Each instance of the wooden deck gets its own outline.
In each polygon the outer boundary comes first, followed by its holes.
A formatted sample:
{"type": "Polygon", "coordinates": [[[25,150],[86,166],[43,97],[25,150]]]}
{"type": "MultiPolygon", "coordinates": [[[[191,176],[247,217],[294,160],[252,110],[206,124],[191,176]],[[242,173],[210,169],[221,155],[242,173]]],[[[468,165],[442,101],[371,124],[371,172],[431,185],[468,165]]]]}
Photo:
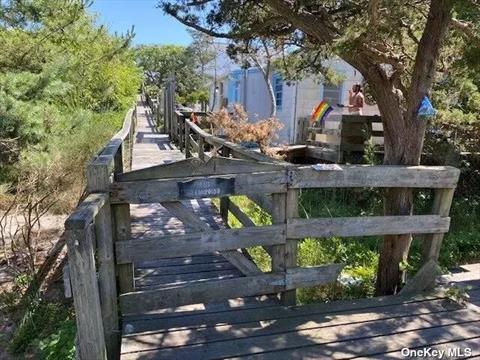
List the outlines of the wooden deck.
{"type": "MultiPolygon", "coordinates": [[[[158,310],[150,313],[124,314],[122,320],[121,359],[213,359],[232,358],[279,359],[384,358],[402,358],[401,349],[430,347],[441,350],[452,348],[472,349],[473,355],[480,356],[480,309],[480,267],[470,266],[471,271],[455,273],[448,281],[473,286],[470,291],[472,303],[466,309],[447,299],[441,294],[416,298],[388,297],[290,307],[281,306],[276,297],[248,297],[215,303],[197,304],[158,310]]],[[[134,264],[135,291],[163,288],[173,288],[179,285],[212,282],[224,279],[240,278],[245,275],[217,252],[213,254],[171,258],[134,264]]],[[[138,125],[133,154],[133,170],[183,159],[183,155],[169,140],[167,135],[156,133],[145,108],[140,105],[137,109],[138,125]]],[[[165,234],[184,234],[197,230],[195,224],[182,222],[161,204],[131,205],[132,239],[152,239],[165,234]]],[[[212,229],[225,227],[220,215],[209,199],[181,201],[212,229]]]]}

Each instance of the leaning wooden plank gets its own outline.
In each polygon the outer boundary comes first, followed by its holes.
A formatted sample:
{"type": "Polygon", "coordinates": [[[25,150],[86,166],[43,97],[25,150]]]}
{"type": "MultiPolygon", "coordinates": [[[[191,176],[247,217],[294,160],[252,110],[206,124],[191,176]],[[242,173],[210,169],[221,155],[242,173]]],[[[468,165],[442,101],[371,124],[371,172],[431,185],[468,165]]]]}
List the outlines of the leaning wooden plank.
{"type": "Polygon", "coordinates": [[[228,209],[237,219],[244,227],[255,227],[256,225],[237,205],[230,201],[228,205],[228,209]]]}
{"type": "Polygon", "coordinates": [[[434,288],[436,284],[436,278],[442,275],[442,270],[434,260],[430,259],[421,267],[411,279],[407,280],[406,284],[400,291],[399,295],[411,296],[434,288]]]}
{"type": "Polygon", "coordinates": [[[181,286],[172,288],[147,291],[141,291],[120,295],[120,306],[123,314],[134,313],[140,313],[161,308],[214,301],[239,297],[275,293],[284,287],[284,277],[281,273],[255,276],[224,280],[213,281],[199,284],[181,286]]]}
{"type": "Polygon", "coordinates": [[[76,316],[77,334],[79,341],[79,351],[80,359],[84,360],[91,359],[106,359],[106,348],[102,318],[99,292],[95,264],[93,240],[93,229],[91,225],[83,229],[66,229],[66,237],[70,275],[74,299],[74,303],[76,316]]]}
{"type": "MultiPolygon", "coordinates": [[[[192,227],[197,231],[208,231],[212,229],[197,216],[180,202],[165,202],[161,204],[171,213],[185,224],[192,227]]],[[[261,274],[262,272],[253,262],[248,259],[241,253],[236,250],[227,250],[221,252],[221,255],[244,274],[248,276],[261,274]]]]}
{"type": "Polygon", "coordinates": [[[301,239],[307,237],[325,237],[340,236],[344,237],[353,236],[391,235],[406,234],[443,233],[448,232],[450,221],[450,217],[443,217],[436,215],[415,215],[411,216],[376,216],[354,217],[323,218],[301,219],[288,219],[287,224],[287,238],[301,239]]]}
{"type": "Polygon", "coordinates": [[[225,229],[214,231],[208,231],[178,235],[162,236],[161,240],[157,239],[136,240],[122,241],[116,243],[117,264],[122,264],[132,262],[153,260],[163,258],[194,255],[199,254],[207,254],[217,251],[232,250],[260,245],[269,245],[285,243],[285,225],[276,225],[252,228],[230,229],[225,229]]]}
{"type": "Polygon", "coordinates": [[[309,267],[286,268],[286,289],[290,290],[298,288],[310,287],[324,284],[333,283],[335,282],[344,266],[344,264],[329,264],[329,265],[309,267]]]}
{"type": "Polygon", "coordinates": [[[272,204],[272,196],[270,195],[257,193],[255,194],[249,194],[248,197],[250,199],[254,202],[261,208],[268,213],[271,214],[272,212],[273,205],[272,204]]]}
{"type": "Polygon", "coordinates": [[[455,188],[459,177],[460,171],[455,168],[447,166],[381,166],[359,165],[338,165],[339,170],[315,170],[311,167],[300,167],[290,170],[290,175],[291,181],[289,186],[295,188],[319,188],[342,187],[395,187],[418,188],[455,188]]]}
{"type": "Polygon", "coordinates": [[[246,276],[250,276],[263,274],[263,272],[258,268],[256,264],[246,257],[243,253],[236,250],[227,250],[221,252],[221,255],[239,270],[246,276]]]}
{"type": "Polygon", "coordinates": [[[172,178],[186,176],[201,176],[229,174],[272,171],[281,170],[285,168],[281,165],[228,158],[216,157],[212,157],[206,162],[196,158],[191,158],[168,164],[164,164],[120,174],[117,181],[127,181],[172,178]]]}
{"type": "Polygon", "coordinates": [[[176,178],[160,180],[152,180],[125,182],[116,182],[111,185],[111,203],[129,203],[133,204],[146,203],[153,203],[167,201],[176,201],[189,198],[202,198],[214,196],[222,196],[238,194],[267,193],[281,193],[286,191],[286,175],[285,171],[237,174],[217,176],[184,178],[176,178]],[[187,194],[181,195],[179,184],[198,181],[200,185],[192,188],[192,191],[187,194]],[[216,185],[222,179],[230,185],[223,188],[216,185]]]}
{"type": "MultiPolygon", "coordinates": [[[[436,189],[435,191],[434,202],[432,208],[432,213],[437,214],[443,217],[448,217],[454,194],[455,189],[436,189]]],[[[438,261],[441,246],[443,239],[444,233],[435,233],[433,234],[429,234],[424,238],[423,245],[423,262],[426,263],[430,260],[438,261]]]]}

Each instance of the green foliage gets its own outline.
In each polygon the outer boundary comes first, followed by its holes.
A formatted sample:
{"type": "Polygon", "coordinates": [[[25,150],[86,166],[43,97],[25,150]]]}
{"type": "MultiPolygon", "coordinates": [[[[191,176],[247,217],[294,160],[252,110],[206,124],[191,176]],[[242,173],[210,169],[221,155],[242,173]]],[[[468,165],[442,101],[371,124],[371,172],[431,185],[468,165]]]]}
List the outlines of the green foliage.
{"type": "MultiPolygon", "coordinates": [[[[51,354],[55,346],[61,341],[64,348],[64,354],[70,354],[73,346],[75,333],[73,325],[72,317],[69,310],[60,304],[50,303],[40,300],[32,300],[16,332],[9,345],[9,350],[13,353],[18,354],[23,353],[28,350],[34,351],[39,348],[52,359],[56,359],[51,354]]],[[[59,353],[57,359],[62,359],[59,353]]]]}
{"type": "Polygon", "coordinates": [[[41,357],[46,360],[66,360],[75,358],[75,346],[74,346],[76,331],[75,321],[72,319],[66,319],[57,326],[58,330],[42,340],[41,340],[39,345],[41,357]]]}
{"type": "MultiPolygon", "coordinates": [[[[297,290],[299,303],[306,303],[373,296],[378,262],[378,254],[381,237],[371,237],[359,238],[306,238],[299,242],[298,251],[298,266],[310,266],[334,263],[344,263],[345,267],[341,275],[339,283],[331,286],[322,286],[297,290]]],[[[302,190],[299,204],[300,216],[305,218],[322,217],[341,217],[382,215],[382,195],[380,191],[368,189],[354,190],[347,189],[325,190],[302,190]]],[[[440,253],[440,265],[445,269],[456,267],[461,264],[479,262],[480,246],[477,240],[480,233],[480,198],[454,199],[451,212],[452,220],[450,232],[446,236],[440,253]]],[[[246,213],[257,226],[271,225],[271,217],[245,196],[231,197],[232,201],[246,213]]],[[[403,269],[414,274],[421,264],[421,239],[415,239],[412,245],[408,262],[402,263],[403,269]]],[[[271,271],[271,259],[262,247],[254,247],[247,250],[262,271],[271,271]]],[[[434,199],[430,192],[417,192],[415,202],[415,211],[419,214],[428,213],[434,199]]],[[[241,227],[240,223],[231,215],[228,224],[234,228],[241,227]]]]}
{"type": "Polygon", "coordinates": [[[176,83],[176,91],[178,95],[185,96],[194,91],[201,85],[201,77],[197,74],[196,69],[197,64],[195,59],[187,47],[175,45],[156,45],[148,46],[144,45],[138,47],[135,52],[138,65],[144,70],[149,85],[153,84],[160,88],[162,87],[170,76],[174,76],[176,83]]]}

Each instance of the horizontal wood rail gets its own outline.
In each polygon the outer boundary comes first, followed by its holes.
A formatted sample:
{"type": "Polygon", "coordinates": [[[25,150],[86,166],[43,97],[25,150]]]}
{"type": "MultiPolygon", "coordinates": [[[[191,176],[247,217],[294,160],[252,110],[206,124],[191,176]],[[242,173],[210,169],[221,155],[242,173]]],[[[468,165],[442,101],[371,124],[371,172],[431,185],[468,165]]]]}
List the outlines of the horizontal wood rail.
{"type": "MultiPolygon", "coordinates": [[[[119,351],[119,333],[120,326],[118,318],[116,268],[114,258],[114,248],[113,244],[115,235],[112,231],[112,211],[108,192],[109,186],[115,176],[120,173],[131,168],[132,153],[137,116],[135,106],[126,113],[122,127],[87,165],[87,190],[89,194],[86,198],[68,218],[65,223],[65,229],[69,269],[73,292],[76,317],[78,346],[78,353],[81,359],[117,359],[119,351]]],[[[116,226],[123,226],[117,217],[116,226]]]]}
{"type": "Polygon", "coordinates": [[[179,305],[184,305],[194,303],[204,303],[235,298],[245,296],[251,296],[277,293],[281,291],[330,283],[336,280],[344,265],[338,264],[329,265],[307,268],[292,268],[283,273],[276,273],[250,276],[241,278],[211,281],[198,284],[186,285],[170,288],[154,290],[142,291],[120,295],[120,308],[124,314],[129,314],[145,312],[168,306],[174,302],[179,305]]]}
{"type": "Polygon", "coordinates": [[[330,237],[334,236],[347,237],[383,235],[416,234],[441,233],[448,232],[450,221],[450,217],[442,217],[438,215],[416,215],[412,216],[375,216],[353,217],[329,218],[293,219],[288,219],[287,224],[287,236],[290,238],[300,239],[308,237],[330,237]]]}
{"type": "Polygon", "coordinates": [[[338,170],[315,170],[310,166],[301,166],[290,170],[289,177],[290,181],[289,188],[346,188],[350,187],[389,188],[455,188],[460,174],[459,170],[455,168],[447,166],[391,166],[383,165],[379,166],[365,165],[338,165],[338,170]]]}
{"type": "Polygon", "coordinates": [[[146,261],[165,258],[174,257],[207,254],[218,251],[231,250],[250,247],[260,245],[265,245],[284,244],[286,240],[286,225],[273,225],[271,226],[253,227],[237,229],[226,229],[211,231],[206,231],[181,235],[172,235],[162,236],[161,239],[151,239],[124,241],[116,242],[116,251],[117,263],[125,263],[141,261],[146,261]]]}
{"type": "MultiPolygon", "coordinates": [[[[287,188],[286,171],[272,171],[270,172],[246,173],[201,177],[175,178],[168,179],[120,182],[113,183],[111,187],[111,203],[129,203],[133,204],[163,202],[164,201],[175,201],[182,200],[182,196],[179,192],[179,184],[199,180],[205,181],[219,179],[234,179],[234,185],[227,195],[240,195],[258,193],[277,193],[286,192],[287,188]]],[[[208,194],[201,193],[197,195],[188,196],[189,199],[211,197],[216,197],[216,193],[208,194]]]]}

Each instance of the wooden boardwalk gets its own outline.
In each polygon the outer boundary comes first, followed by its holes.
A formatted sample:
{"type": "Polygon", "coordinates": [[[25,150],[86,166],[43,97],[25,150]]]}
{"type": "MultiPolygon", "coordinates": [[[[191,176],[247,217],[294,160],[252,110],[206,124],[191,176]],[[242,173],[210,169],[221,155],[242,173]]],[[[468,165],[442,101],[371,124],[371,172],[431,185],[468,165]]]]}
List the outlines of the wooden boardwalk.
{"type": "MultiPolygon", "coordinates": [[[[219,359],[228,358],[281,359],[386,358],[402,358],[401,349],[430,347],[441,350],[452,348],[472,349],[473,355],[480,356],[480,308],[472,304],[465,308],[445,298],[440,292],[434,295],[415,298],[389,297],[289,307],[282,306],[275,297],[247,297],[218,302],[194,304],[136,314],[123,314],[121,321],[122,327],[121,359],[219,359]]],[[[174,288],[186,284],[197,284],[244,277],[243,273],[219,253],[206,254],[134,263],[134,291],[174,288]]],[[[132,240],[153,239],[166,234],[183,234],[199,230],[197,222],[180,221],[175,203],[131,205],[132,240]]],[[[185,157],[169,140],[168,135],[156,133],[146,108],[140,105],[137,109],[138,124],[133,153],[133,170],[181,160],[185,157]]],[[[220,215],[209,199],[183,200],[182,204],[212,229],[218,229],[226,227],[220,215]]],[[[472,267],[472,271],[453,275],[448,281],[471,285],[472,302],[479,305],[480,271],[472,267]]]]}

